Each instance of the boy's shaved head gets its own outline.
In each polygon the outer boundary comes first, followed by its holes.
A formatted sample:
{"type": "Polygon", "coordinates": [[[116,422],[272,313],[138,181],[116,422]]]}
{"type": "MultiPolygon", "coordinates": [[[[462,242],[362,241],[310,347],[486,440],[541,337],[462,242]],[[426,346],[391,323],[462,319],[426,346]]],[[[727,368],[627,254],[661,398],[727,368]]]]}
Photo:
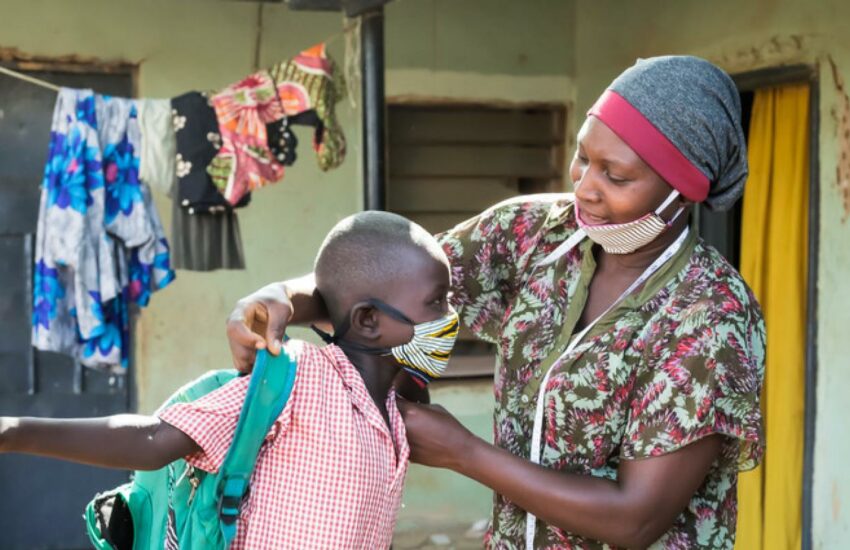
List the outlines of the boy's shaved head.
{"type": "Polygon", "coordinates": [[[329,232],[318,253],[314,268],[317,288],[327,305],[331,318],[334,323],[356,302],[370,298],[383,298],[382,290],[401,278],[411,269],[411,258],[425,256],[447,265],[447,259],[436,239],[421,226],[401,216],[383,211],[364,211],[343,219],[329,232]]]}

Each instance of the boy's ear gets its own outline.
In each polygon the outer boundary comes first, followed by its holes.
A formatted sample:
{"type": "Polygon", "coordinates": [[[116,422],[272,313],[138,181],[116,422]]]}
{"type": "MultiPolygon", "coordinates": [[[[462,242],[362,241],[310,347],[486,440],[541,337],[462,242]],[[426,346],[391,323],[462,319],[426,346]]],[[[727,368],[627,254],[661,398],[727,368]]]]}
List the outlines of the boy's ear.
{"type": "Polygon", "coordinates": [[[354,305],[350,313],[350,331],[353,331],[359,337],[370,340],[378,340],[381,336],[378,310],[372,305],[367,302],[361,302],[354,305]]]}

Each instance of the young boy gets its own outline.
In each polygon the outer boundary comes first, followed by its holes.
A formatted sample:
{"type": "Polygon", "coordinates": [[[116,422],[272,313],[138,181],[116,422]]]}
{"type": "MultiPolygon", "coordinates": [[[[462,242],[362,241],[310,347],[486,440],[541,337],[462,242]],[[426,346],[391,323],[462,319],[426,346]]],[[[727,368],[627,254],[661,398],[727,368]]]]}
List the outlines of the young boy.
{"type": "MultiPolygon", "coordinates": [[[[322,348],[293,339],[284,346],[298,363],[295,386],[286,407],[272,427],[257,458],[249,495],[244,503],[233,548],[319,548],[376,549],[390,546],[410,451],[392,385],[401,367],[423,382],[441,374],[458,331],[457,315],[447,304],[450,277],[447,259],[434,238],[419,226],[399,216],[383,212],[361,212],[342,221],[327,235],[315,262],[316,283],[335,328],[333,336],[323,335],[330,344],[322,348]]],[[[0,418],[0,451],[28,453],[101,466],[135,470],[157,469],[180,457],[201,470],[217,472],[230,445],[248,385],[247,377],[240,377],[194,402],[173,405],[154,416],[125,415],[87,419],[0,418]]]]}

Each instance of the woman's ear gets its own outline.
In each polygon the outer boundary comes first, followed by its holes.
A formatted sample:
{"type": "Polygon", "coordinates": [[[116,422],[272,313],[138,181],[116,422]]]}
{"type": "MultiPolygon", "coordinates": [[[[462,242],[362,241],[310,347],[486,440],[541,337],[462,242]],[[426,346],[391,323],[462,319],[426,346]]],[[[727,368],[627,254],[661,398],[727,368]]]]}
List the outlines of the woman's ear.
{"type": "Polygon", "coordinates": [[[373,341],[380,339],[381,334],[378,310],[372,305],[367,302],[359,302],[352,307],[350,314],[350,331],[360,338],[373,341]]]}

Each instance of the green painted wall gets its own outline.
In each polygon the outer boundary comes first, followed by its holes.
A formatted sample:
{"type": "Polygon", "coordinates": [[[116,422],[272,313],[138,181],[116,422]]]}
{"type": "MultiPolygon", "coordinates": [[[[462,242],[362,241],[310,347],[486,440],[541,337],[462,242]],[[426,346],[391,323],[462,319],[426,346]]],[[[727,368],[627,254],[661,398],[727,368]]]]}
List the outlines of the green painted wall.
{"type": "Polygon", "coordinates": [[[481,74],[510,74],[516,76],[551,75],[567,75],[573,72],[572,49],[569,45],[574,31],[572,26],[574,2],[569,0],[397,0],[387,5],[386,44],[387,67],[451,71],[481,74]]]}
{"type": "Polygon", "coordinates": [[[714,61],[731,73],[787,64],[807,63],[820,67],[820,253],[818,261],[817,416],[814,474],[814,548],[846,548],[850,529],[850,471],[845,464],[850,452],[850,438],[846,437],[847,393],[850,383],[850,341],[845,334],[850,323],[850,286],[847,282],[850,271],[850,232],[847,194],[850,184],[848,173],[836,174],[839,158],[850,159],[850,141],[836,139],[849,128],[839,126],[848,91],[838,91],[834,74],[850,80],[850,3],[838,0],[800,2],[791,0],[717,1],[712,2],[648,0],[635,3],[612,0],[578,0],[576,5],[575,80],[578,113],[589,107],[608,82],[638,57],[675,53],[700,55],[714,61]]]}
{"type": "MultiPolygon", "coordinates": [[[[450,471],[425,467],[413,464],[409,468],[403,500],[396,531],[413,545],[435,533],[447,534],[454,537],[467,531],[477,522],[489,519],[492,506],[492,490],[450,471]]],[[[485,379],[465,382],[449,381],[435,383],[431,392],[433,401],[440,404],[455,415],[462,424],[478,435],[492,441],[492,421],[493,399],[492,381],[485,379]]]]}

